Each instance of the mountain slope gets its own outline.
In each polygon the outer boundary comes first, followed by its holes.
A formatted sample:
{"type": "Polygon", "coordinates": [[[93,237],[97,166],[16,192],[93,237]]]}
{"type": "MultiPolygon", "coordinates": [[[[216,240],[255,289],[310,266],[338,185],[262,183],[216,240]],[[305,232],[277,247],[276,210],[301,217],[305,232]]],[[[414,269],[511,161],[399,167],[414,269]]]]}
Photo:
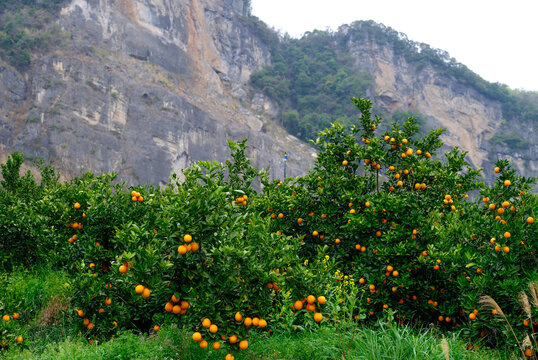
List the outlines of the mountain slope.
{"type": "Polygon", "coordinates": [[[254,113],[243,103],[250,74],[268,64],[271,58],[268,46],[255,35],[246,19],[246,4],[240,0],[207,1],[201,0],[74,0],[63,2],[55,14],[57,23],[68,40],[46,53],[33,48],[31,65],[24,68],[10,66],[5,60],[0,66],[0,98],[2,111],[0,115],[0,151],[5,155],[13,151],[22,151],[29,157],[43,157],[58,167],[66,177],[79,175],[86,169],[97,173],[115,171],[130,183],[165,183],[172,172],[177,172],[198,160],[224,161],[228,156],[227,139],[238,140],[249,137],[250,155],[257,167],[269,168],[274,177],[283,177],[283,152],[290,154],[287,166],[288,175],[294,176],[304,172],[312,163],[313,150],[254,113]]]}

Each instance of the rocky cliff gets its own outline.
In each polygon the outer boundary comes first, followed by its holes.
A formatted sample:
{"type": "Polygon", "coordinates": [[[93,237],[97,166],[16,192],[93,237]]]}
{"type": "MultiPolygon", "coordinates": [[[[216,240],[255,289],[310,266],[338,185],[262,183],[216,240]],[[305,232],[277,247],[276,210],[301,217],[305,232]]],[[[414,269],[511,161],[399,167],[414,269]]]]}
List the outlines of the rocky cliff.
{"type": "MultiPolygon", "coordinates": [[[[493,177],[493,164],[498,158],[509,159],[523,176],[538,176],[538,117],[525,122],[516,116],[507,123],[501,102],[483,94],[473,87],[447,74],[442,67],[430,62],[425,62],[419,66],[406,58],[404,53],[396,51],[395,43],[389,43],[386,39],[380,39],[380,31],[376,35],[371,32],[371,24],[358,22],[348,26],[342,26],[338,34],[346,39],[345,48],[353,57],[355,69],[359,71],[365,71],[374,76],[376,93],[376,104],[391,114],[397,110],[417,112],[427,118],[429,127],[443,128],[447,130],[442,137],[445,144],[451,147],[457,146],[469,152],[468,159],[473,166],[484,168],[486,179],[493,177]],[[525,146],[510,146],[510,143],[495,142],[496,135],[515,133],[525,146]],[[354,35],[349,35],[350,29],[354,30],[354,35]]],[[[538,108],[538,103],[533,104],[538,108]]]]}
{"type": "Polygon", "coordinates": [[[271,61],[269,47],[250,30],[246,17],[248,9],[242,0],[72,0],[63,4],[57,21],[63,31],[70,33],[70,39],[60,47],[43,54],[33,54],[31,67],[26,71],[18,71],[4,63],[0,63],[0,152],[4,158],[13,151],[21,151],[29,157],[42,157],[56,166],[67,179],[88,170],[98,173],[114,171],[130,183],[165,183],[170,175],[199,160],[223,161],[229,157],[227,139],[238,140],[248,137],[249,155],[255,167],[269,168],[273,177],[283,177],[283,153],[288,152],[287,176],[303,174],[311,166],[314,151],[256,113],[256,109],[267,110],[269,106],[259,94],[253,104],[247,98],[247,84],[251,73],[260,69],[271,61]]]}
{"type": "MultiPolygon", "coordinates": [[[[223,161],[229,157],[227,139],[238,140],[249,137],[249,156],[257,168],[269,168],[273,178],[283,178],[283,153],[288,152],[287,176],[304,174],[313,165],[314,149],[289,134],[271,120],[281,111],[267,95],[251,86],[251,75],[282,58],[282,46],[275,46],[275,35],[270,36],[257,19],[250,17],[247,0],[65,0],[53,17],[68,40],[48,51],[32,52],[32,66],[20,71],[0,59],[0,162],[13,151],[22,151],[28,158],[42,157],[56,166],[65,178],[79,176],[85,169],[98,173],[114,171],[131,184],[146,183],[160,184],[166,182],[170,175],[199,160],[223,161]]],[[[437,56],[418,63],[411,58],[422,57],[416,43],[400,42],[402,34],[394,34],[377,24],[358,22],[341,28],[335,33],[318,32],[326,45],[347,61],[357,74],[367,74],[373,85],[365,94],[344,92],[346,97],[361,96],[373,98],[376,106],[389,118],[396,111],[413,111],[425,117],[429,126],[447,128],[443,138],[448,146],[458,146],[468,152],[471,165],[485,168],[486,179],[492,176],[493,164],[497,158],[510,158],[524,176],[538,176],[537,118],[519,122],[517,117],[506,121],[505,104],[448,73],[442,62],[448,60],[437,56]],[[401,50],[402,44],[412,48],[406,53],[401,50]]],[[[303,80],[312,81],[305,72],[303,80]]]]}

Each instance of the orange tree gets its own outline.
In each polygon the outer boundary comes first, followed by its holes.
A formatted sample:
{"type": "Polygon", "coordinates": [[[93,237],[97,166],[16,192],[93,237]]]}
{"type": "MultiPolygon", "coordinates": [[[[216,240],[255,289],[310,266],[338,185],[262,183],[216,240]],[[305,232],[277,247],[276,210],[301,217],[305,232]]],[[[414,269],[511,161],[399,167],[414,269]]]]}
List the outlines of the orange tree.
{"type": "MultiPolygon", "coordinates": [[[[484,324],[471,322],[468,316],[478,305],[478,297],[482,294],[498,290],[507,295],[522,290],[530,279],[536,279],[535,243],[530,241],[537,232],[524,218],[532,211],[530,205],[521,210],[520,192],[526,195],[533,180],[516,177],[505,162],[499,162],[500,180],[491,188],[477,182],[480,171],[469,167],[465,159],[466,153],[455,148],[445,153],[445,161],[437,160],[436,153],[443,144],[439,137],[444,130],[433,130],[424,137],[417,137],[418,128],[413,118],[409,118],[403,125],[393,124],[391,130],[375,134],[381,119],[370,114],[371,102],[363,99],[353,99],[361,114],[357,124],[348,130],[336,123],[321,133],[314,143],[321,149],[314,169],[303,178],[266,183],[261,210],[271,219],[272,230],[305,239],[300,254],[308,259],[313,256],[320,245],[330,246],[330,252],[344,275],[350,275],[369,296],[361,298],[362,305],[372,317],[386,309],[394,309],[401,322],[408,320],[438,323],[441,327],[450,329],[461,325],[485,328],[484,324]],[[503,213],[507,219],[483,216],[490,213],[469,199],[468,193],[475,194],[479,189],[483,194],[492,193],[498,207],[504,201],[510,201],[510,215],[503,213]],[[499,232],[509,227],[518,235],[505,238],[500,251],[487,252],[484,244],[476,242],[484,233],[499,232]],[[486,282],[485,269],[498,269],[492,279],[486,282]],[[505,244],[519,244],[517,249],[508,251],[505,244]],[[514,218],[517,224],[508,225],[514,218]],[[497,289],[505,281],[504,289],[497,289]]],[[[506,302],[508,309],[515,310],[515,303],[506,302]]],[[[483,330],[470,334],[485,336],[483,330]]]]}

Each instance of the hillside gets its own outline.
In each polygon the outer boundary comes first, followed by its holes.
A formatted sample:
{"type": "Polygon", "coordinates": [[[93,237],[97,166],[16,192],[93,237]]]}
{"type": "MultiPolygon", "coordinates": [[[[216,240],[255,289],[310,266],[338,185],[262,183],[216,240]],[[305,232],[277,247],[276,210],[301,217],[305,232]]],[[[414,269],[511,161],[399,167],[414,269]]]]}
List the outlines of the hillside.
{"type": "Polygon", "coordinates": [[[424,132],[433,127],[442,127],[447,129],[443,139],[449,146],[459,146],[469,152],[469,159],[474,166],[486,168],[486,174],[491,175],[491,164],[500,157],[512,160],[523,174],[535,177],[538,173],[538,145],[535,134],[538,123],[538,93],[511,90],[506,85],[489,83],[441,50],[432,48],[426,44],[411,41],[403,34],[372,21],[358,21],[352,24],[341,26],[337,32],[315,31],[307,33],[300,39],[285,38],[274,51],[273,63],[251,77],[251,83],[278,104],[281,110],[276,119],[289,131],[303,140],[315,138],[317,132],[335,120],[345,124],[354,123],[356,115],[349,101],[350,95],[373,98],[377,113],[400,123],[406,116],[415,115],[424,132]]]}
{"type": "Polygon", "coordinates": [[[256,167],[268,168],[273,177],[283,177],[283,154],[288,153],[287,176],[304,174],[312,166],[315,150],[305,142],[331,122],[352,123],[358,115],[349,100],[352,95],[373,98],[375,112],[399,122],[411,114],[417,116],[423,132],[432,127],[446,127],[444,140],[448,146],[458,145],[469,152],[469,160],[475,166],[485,168],[489,178],[493,162],[499,157],[511,159],[523,176],[538,176],[538,146],[535,139],[538,108],[538,94],[517,92],[502,85],[488,83],[440,50],[410,41],[402,34],[374,22],[358,22],[343,26],[336,32],[313,31],[300,39],[280,38],[256,17],[250,15],[249,0],[114,0],[26,0],[19,2],[0,0],[0,162],[14,151],[23,152],[29,160],[42,157],[57,167],[65,179],[81,175],[86,169],[97,173],[115,171],[129,183],[165,183],[170,175],[199,160],[224,161],[228,155],[227,139],[238,140],[248,136],[251,156],[256,167]]]}

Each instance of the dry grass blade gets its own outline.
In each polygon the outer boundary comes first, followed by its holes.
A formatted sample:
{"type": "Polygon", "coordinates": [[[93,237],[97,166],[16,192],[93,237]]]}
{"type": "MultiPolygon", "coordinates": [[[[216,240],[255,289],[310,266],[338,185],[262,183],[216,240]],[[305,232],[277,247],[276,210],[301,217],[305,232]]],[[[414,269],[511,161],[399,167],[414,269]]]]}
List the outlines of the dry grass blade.
{"type": "Polygon", "coordinates": [[[441,347],[446,360],[449,360],[449,345],[445,337],[443,337],[441,341],[441,347]]]}
{"type": "Polygon", "coordinates": [[[495,309],[499,315],[505,317],[505,316],[502,310],[495,300],[491,297],[487,295],[483,295],[480,299],[479,302],[482,306],[482,307],[486,309],[491,310],[495,309]]]}
{"type": "Polygon", "coordinates": [[[522,347],[525,348],[531,347],[532,345],[529,335],[526,335],[526,336],[522,342],[522,347]]]}
{"type": "Polygon", "coordinates": [[[534,281],[530,283],[529,284],[529,288],[532,300],[532,304],[536,307],[538,308],[538,282],[534,281]]]}
{"type": "Polygon", "coordinates": [[[520,294],[519,301],[523,309],[529,318],[531,317],[531,308],[528,297],[526,293],[522,291],[520,294]]]}

